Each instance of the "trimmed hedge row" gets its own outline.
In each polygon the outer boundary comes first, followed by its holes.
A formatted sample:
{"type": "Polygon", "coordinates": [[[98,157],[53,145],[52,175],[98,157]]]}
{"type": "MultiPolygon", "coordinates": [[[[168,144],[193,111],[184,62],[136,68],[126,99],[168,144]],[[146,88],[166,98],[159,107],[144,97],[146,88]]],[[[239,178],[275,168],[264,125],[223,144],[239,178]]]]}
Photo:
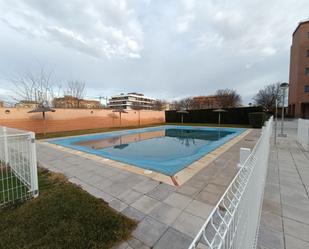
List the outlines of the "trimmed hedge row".
{"type": "MultiPolygon", "coordinates": [[[[249,119],[249,113],[263,112],[263,108],[258,106],[259,107],[244,107],[228,108],[224,108],[225,112],[221,113],[221,124],[237,124],[248,125],[250,124],[249,119]]],[[[188,114],[183,114],[183,119],[184,123],[218,123],[218,113],[212,111],[216,109],[201,109],[197,110],[188,110],[188,114]]],[[[179,113],[175,110],[165,111],[166,122],[172,123],[176,123],[181,122],[181,113],[179,113]]]]}
{"type": "Polygon", "coordinates": [[[252,112],[254,113],[249,113],[249,119],[250,125],[254,128],[261,128],[266,120],[268,119],[267,114],[264,112],[252,112]]]}

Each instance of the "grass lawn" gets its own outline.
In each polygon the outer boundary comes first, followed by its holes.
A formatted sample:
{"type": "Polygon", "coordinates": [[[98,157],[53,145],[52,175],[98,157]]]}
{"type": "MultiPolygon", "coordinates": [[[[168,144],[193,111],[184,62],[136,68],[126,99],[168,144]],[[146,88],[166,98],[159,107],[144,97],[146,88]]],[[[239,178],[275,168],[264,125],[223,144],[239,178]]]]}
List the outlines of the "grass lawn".
{"type": "Polygon", "coordinates": [[[9,201],[10,200],[19,198],[24,195],[27,191],[28,190],[26,186],[19,180],[9,168],[4,166],[0,164],[0,203],[4,203],[9,201]]]}
{"type": "Polygon", "coordinates": [[[1,222],[0,231],[0,248],[8,248],[12,249],[17,248],[58,248],[56,249],[67,248],[81,249],[90,248],[109,248],[129,238],[132,230],[136,227],[136,223],[111,209],[105,202],[92,196],[75,185],[68,182],[63,175],[51,173],[46,170],[39,170],[39,180],[40,194],[38,198],[29,201],[10,208],[0,210],[0,218],[1,222]]]}

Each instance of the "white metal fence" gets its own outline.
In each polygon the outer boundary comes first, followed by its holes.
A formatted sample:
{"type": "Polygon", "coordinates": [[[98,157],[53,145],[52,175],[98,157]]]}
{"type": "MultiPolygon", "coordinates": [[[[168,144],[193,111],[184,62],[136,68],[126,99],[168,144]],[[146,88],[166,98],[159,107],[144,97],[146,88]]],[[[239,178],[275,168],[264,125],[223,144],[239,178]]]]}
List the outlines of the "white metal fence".
{"type": "Polygon", "coordinates": [[[305,150],[309,150],[309,120],[302,119],[298,119],[297,139],[298,143],[302,145],[305,150]]]}
{"type": "Polygon", "coordinates": [[[37,167],[35,143],[35,136],[33,132],[24,131],[5,127],[0,127],[0,207],[3,207],[18,201],[22,201],[34,197],[38,196],[38,184],[37,167]]]}
{"type": "Polygon", "coordinates": [[[256,244],[259,227],[260,217],[262,206],[264,189],[267,171],[269,150],[273,119],[271,118],[262,129],[262,134],[249,156],[231,183],[222,197],[219,201],[193,241],[189,248],[190,249],[200,248],[217,249],[252,249],[256,248],[256,244]]]}

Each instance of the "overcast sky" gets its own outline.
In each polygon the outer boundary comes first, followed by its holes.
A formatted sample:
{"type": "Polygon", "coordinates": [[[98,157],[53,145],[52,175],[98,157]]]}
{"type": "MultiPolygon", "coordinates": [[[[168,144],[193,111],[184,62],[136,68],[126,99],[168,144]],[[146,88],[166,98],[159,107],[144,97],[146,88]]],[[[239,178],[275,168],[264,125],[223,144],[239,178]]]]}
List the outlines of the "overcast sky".
{"type": "Polygon", "coordinates": [[[8,79],[13,75],[22,74],[28,71],[36,72],[41,66],[54,72],[54,82],[63,83],[74,78],[85,81],[88,89],[87,93],[88,97],[102,96],[133,91],[141,92],[156,98],[165,98],[170,99],[194,95],[211,95],[219,88],[234,88],[242,95],[245,104],[251,101],[251,97],[264,85],[278,81],[288,81],[289,61],[289,53],[292,33],[300,21],[309,17],[309,7],[308,0],[202,0],[112,0],[51,0],[0,0],[0,97],[8,98],[11,87],[8,79]]]}

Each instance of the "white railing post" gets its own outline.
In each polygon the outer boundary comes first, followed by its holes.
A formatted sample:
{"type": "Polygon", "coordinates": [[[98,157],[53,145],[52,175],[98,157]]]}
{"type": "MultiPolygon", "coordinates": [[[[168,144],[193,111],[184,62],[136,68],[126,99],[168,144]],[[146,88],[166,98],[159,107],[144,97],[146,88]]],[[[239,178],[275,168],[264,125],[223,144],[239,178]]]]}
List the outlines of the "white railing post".
{"type": "Polygon", "coordinates": [[[305,150],[309,150],[309,120],[299,119],[298,120],[297,137],[297,141],[304,149],[305,150]]]}
{"type": "Polygon", "coordinates": [[[3,132],[4,148],[4,161],[5,165],[8,165],[9,161],[8,145],[7,135],[6,128],[7,127],[3,127],[3,132]]]}
{"type": "Polygon", "coordinates": [[[249,148],[242,148],[244,147],[240,148],[240,154],[238,166],[239,168],[243,167],[244,164],[246,160],[247,160],[251,153],[251,149],[249,148]]]}
{"type": "Polygon", "coordinates": [[[31,186],[31,190],[33,193],[34,197],[37,197],[38,195],[38,181],[37,164],[36,149],[35,138],[35,134],[32,132],[30,132],[30,155],[31,153],[30,160],[30,168],[31,186]]]}
{"type": "Polygon", "coordinates": [[[0,154],[0,159],[2,163],[0,171],[0,208],[10,205],[18,201],[24,201],[38,196],[38,185],[37,164],[35,144],[35,133],[6,127],[0,127],[0,147],[1,145],[0,154]]]}

